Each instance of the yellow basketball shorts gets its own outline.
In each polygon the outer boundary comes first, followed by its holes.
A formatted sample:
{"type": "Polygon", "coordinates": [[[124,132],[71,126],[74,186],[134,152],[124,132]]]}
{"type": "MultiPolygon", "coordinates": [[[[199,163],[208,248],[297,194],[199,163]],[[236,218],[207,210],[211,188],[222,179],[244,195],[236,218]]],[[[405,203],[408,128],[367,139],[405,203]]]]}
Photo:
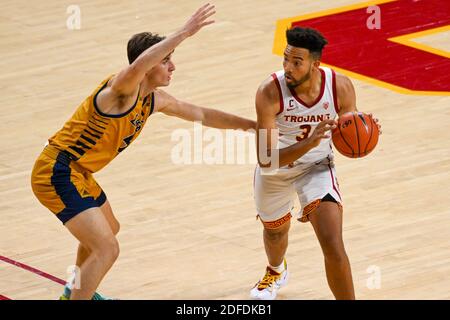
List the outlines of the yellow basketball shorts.
{"type": "Polygon", "coordinates": [[[31,181],[32,189],[35,195],[42,204],[55,214],[58,219],[64,224],[79,213],[89,208],[102,206],[107,200],[105,194],[90,172],[81,169],[76,163],[72,162],[68,154],[53,147],[47,146],[37,159],[34,166],[31,177],[31,181]]]}

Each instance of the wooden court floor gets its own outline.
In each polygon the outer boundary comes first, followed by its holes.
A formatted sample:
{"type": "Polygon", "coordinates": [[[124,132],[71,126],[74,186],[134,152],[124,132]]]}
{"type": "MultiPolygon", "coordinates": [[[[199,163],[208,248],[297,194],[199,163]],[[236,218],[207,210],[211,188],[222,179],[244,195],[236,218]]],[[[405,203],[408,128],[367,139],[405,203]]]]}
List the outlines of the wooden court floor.
{"type": "MultiPolygon", "coordinates": [[[[30,190],[30,175],[33,164],[48,138],[62,126],[78,105],[108,74],[116,72],[126,64],[126,42],[132,34],[143,31],[154,31],[164,34],[174,31],[202,2],[197,0],[175,1],[76,0],[81,14],[80,30],[68,30],[67,21],[73,12],[67,9],[74,1],[20,1],[5,0],[0,3],[0,134],[2,145],[0,156],[0,297],[15,299],[56,299],[61,293],[60,279],[67,278],[67,268],[74,263],[77,242],[50,212],[39,203],[30,190]]],[[[262,226],[255,218],[252,187],[254,163],[174,165],[171,155],[176,143],[171,136],[176,129],[186,129],[193,134],[193,124],[159,114],[151,116],[141,136],[122,154],[95,176],[107,195],[122,228],[118,236],[121,247],[120,257],[101,285],[100,292],[123,299],[247,299],[250,289],[263,274],[266,262],[262,239],[262,226]]],[[[448,95],[404,94],[352,77],[357,93],[358,109],[376,114],[382,124],[383,132],[376,150],[366,158],[355,160],[336,155],[337,170],[344,201],[344,239],[352,267],[357,299],[450,299],[450,129],[450,99],[448,95]]],[[[255,119],[254,96],[259,83],[271,73],[282,68],[282,58],[272,53],[276,20],[359,3],[353,0],[320,1],[258,0],[216,0],[217,11],[216,22],[177,48],[173,57],[177,67],[168,92],[184,100],[255,119]]],[[[322,253],[311,226],[293,221],[287,258],[291,274],[289,285],[279,292],[279,299],[333,299],[326,282],[322,253]]],[[[445,51],[450,51],[449,32],[420,40],[445,51]]]]}

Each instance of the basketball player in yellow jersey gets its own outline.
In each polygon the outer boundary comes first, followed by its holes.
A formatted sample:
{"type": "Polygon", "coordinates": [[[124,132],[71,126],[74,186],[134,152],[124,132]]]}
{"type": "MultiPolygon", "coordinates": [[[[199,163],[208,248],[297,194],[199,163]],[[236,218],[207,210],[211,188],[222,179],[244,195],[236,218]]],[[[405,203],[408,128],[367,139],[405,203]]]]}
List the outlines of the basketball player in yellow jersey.
{"type": "Polygon", "coordinates": [[[79,268],[78,276],[79,286],[74,286],[69,282],[61,299],[105,299],[95,292],[101,281],[118,257],[119,245],[115,236],[119,230],[119,224],[104,193],[91,175],[106,165],[129,145],[138,135],[150,115],[155,112],[160,112],[192,121],[202,121],[204,125],[217,128],[244,129],[255,128],[255,122],[219,111],[200,107],[179,100],[156,88],[169,85],[172,72],[176,69],[170,57],[174,50],[182,41],[195,34],[203,27],[212,23],[208,18],[215,13],[214,6],[207,4],[197,10],[179,30],[166,38],[148,33],[141,33],[133,36],[128,43],[129,66],[118,73],[105,79],[79,107],[63,128],[52,137],[35,164],[31,179],[33,191],[40,202],[54,213],[80,242],[77,255],[76,264],[79,268]]]}

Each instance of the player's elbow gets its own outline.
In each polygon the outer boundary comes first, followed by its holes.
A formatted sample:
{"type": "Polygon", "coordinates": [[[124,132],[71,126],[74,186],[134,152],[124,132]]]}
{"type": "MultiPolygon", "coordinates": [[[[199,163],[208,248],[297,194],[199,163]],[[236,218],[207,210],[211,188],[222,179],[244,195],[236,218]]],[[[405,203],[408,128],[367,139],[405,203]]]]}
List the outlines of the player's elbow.
{"type": "Polygon", "coordinates": [[[211,110],[204,108],[200,107],[196,107],[194,110],[193,114],[194,116],[194,120],[192,121],[200,122],[205,126],[214,127],[214,123],[215,118],[212,114],[211,110]]]}

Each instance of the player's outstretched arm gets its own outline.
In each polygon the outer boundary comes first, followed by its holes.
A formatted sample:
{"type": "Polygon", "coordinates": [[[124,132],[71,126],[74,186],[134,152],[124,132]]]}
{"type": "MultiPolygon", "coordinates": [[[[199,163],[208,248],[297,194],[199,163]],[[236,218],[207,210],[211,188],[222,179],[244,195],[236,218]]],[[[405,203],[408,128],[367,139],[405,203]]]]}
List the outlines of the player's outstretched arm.
{"type": "Polygon", "coordinates": [[[278,163],[277,167],[283,167],[295,161],[320,143],[320,139],[327,138],[332,133],[328,132],[336,127],[336,122],[333,120],[328,120],[322,121],[309,137],[290,146],[285,148],[279,149],[278,152],[274,152],[277,146],[278,133],[275,120],[279,109],[279,93],[271,77],[262,83],[257,92],[255,101],[257,114],[257,153],[259,165],[263,168],[274,167],[273,162],[278,163]],[[267,142],[260,144],[261,140],[267,142]],[[278,156],[277,160],[272,158],[278,156]],[[276,130],[275,134],[271,133],[276,130]]]}
{"type": "Polygon", "coordinates": [[[130,65],[124,69],[115,77],[111,85],[111,89],[117,96],[127,96],[135,94],[139,84],[143,79],[146,73],[161,61],[175,49],[182,41],[198,32],[201,28],[214,22],[213,20],[208,20],[215,12],[214,6],[208,3],[197,10],[183,26],[177,31],[170,35],[165,39],[145,51],[130,65]]]}
{"type": "Polygon", "coordinates": [[[231,114],[217,110],[198,106],[193,104],[178,100],[162,90],[158,90],[159,105],[156,110],[162,112],[165,114],[171,116],[175,116],[190,121],[199,121],[205,126],[223,129],[238,129],[247,130],[256,128],[256,122],[252,120],[244,118],[231,114]]]}

